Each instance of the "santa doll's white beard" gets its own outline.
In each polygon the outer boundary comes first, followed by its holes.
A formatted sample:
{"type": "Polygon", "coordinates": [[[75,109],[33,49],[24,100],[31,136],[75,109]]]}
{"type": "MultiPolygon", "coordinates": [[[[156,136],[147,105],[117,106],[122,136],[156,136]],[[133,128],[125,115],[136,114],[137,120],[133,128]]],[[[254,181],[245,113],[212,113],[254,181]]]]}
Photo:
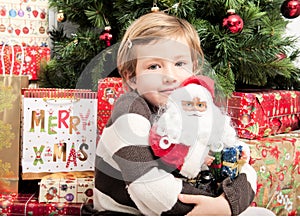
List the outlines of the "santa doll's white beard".
{"type": "Polygon", "coordinates": [[[193,112],[180,111],[172,109],[168,109],[159,119],[157,123],[156,122],[157,128],[157,133],[161,136],[168,136],[172,143],[181,143],[188,146],[192,146],[199,142],[203,145],[208,145],[209,138],[212,131],[212,116],[208,113],[212,113],[209,111],[203,112],[191,111],[193,112]]]}

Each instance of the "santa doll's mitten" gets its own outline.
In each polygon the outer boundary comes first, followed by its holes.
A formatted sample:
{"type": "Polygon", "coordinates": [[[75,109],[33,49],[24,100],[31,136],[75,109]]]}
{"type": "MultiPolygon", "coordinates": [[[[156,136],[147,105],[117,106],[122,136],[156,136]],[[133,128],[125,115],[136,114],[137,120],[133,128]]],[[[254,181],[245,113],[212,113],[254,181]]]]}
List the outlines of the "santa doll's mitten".
{"type": "Polygon", "coordinates": [[[177,144],[173,143],[171,139],[166,135],[162,136],[157,132],[157,127],[154,123],[150,131],[149,139],[149,143],[153,151],[155,156],[160,157],[160,160],[167,165],[174,168],[174,169],[178,169],[180,170],[184,162],[184,160],[189,150],[189,147],[185,145],[181,144],[177,144]]]}

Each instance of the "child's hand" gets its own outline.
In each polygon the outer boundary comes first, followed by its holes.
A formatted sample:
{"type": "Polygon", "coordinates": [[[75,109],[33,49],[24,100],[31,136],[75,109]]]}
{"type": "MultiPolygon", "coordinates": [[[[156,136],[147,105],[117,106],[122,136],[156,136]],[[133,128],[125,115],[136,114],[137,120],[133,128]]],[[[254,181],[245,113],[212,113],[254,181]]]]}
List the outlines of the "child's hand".
{"type": "Polygon", "coordinates": [[[195,207],[186,215],[191,216],[201,216],[199,215],[206,216],[210,215],[217,216],[217,215],[224,216],[231,216],[231,210],[228,202],[225,198],[223,194],[218,197],[212,197],[200,195],[194,195],[180,194],[178,198],[181,202],[189,204],[195,204],[195,207]]]}

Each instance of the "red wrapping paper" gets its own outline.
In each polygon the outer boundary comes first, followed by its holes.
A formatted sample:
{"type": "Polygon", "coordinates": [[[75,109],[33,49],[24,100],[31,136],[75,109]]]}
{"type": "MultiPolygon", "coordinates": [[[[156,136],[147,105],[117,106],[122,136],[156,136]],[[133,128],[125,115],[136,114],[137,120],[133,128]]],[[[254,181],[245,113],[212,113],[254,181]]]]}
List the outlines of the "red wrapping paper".
{"type": "Polygon", "coordinates": [[[228,99],[228,113],[231,117],[239,137],[247,139],[254,139],[282,133],[286,133],[299,128],[300,104],[300,91],[276,90],[266,90],[268,91],[254,92],[234,92],[231,98],[228,99]]]}
{"type": "MultiPolygon", "coordinates": [[[[22,60],[21,62],[22,54],[22,48],[19,46],[14,46],[14,56],[12,56],[12,49],[8,46],[6,46],[4,50],[4,55],[3,53],[5,71],[7,74],[9,73],[11,68],[12,58],[14,58],[14,61],[13,74],[17,74],[28,75],[30,80],[36,80],[38,79],[38,75],[41,67],[41,63],[44,61],[49,61],[50,59],[50,48],[48,47],[30,46],[23,47],[24,51],[24,58],[23,69],[20,74],[22,60]]],[[[0,72],[2,72],[3,68],[3,64],[0,60],[0,72]]],[[[2,48],[2,46],[0,46],[0,51],[2,48]]]]}
{"type": "Polygon", "coordinates": [[[10,194],[8,195],[0,195],[0,216],[4,215],[9,216],[60,216],[64,215],[65,216],[80,216],[83,203],[38,203],[37,195],[33,194],[10,194]]]}
{"type": "Polygon", "coordinates": [[[124,93],[122,82],[122,78],[112,77],[106,77],[108,78],[101,79],[99,80],[98,85],[98,110],[97,119],[98,125],[97,123],[99,133],[102,134],[102,132],[107,122],[110,117],[113,106],[114,103],[119,96],[124,93]]]}

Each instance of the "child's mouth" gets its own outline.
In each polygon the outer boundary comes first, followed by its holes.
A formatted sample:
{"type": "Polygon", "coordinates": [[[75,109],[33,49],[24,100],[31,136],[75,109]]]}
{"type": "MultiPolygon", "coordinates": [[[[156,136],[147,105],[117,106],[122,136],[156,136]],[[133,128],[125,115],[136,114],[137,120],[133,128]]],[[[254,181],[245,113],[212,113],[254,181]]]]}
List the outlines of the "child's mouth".
{"type": "Polygon", "coordinates": [[[161,90],[160,92],[166,95],[170,95],[176,88],[167,88],[169,89],[161,90]]]}

